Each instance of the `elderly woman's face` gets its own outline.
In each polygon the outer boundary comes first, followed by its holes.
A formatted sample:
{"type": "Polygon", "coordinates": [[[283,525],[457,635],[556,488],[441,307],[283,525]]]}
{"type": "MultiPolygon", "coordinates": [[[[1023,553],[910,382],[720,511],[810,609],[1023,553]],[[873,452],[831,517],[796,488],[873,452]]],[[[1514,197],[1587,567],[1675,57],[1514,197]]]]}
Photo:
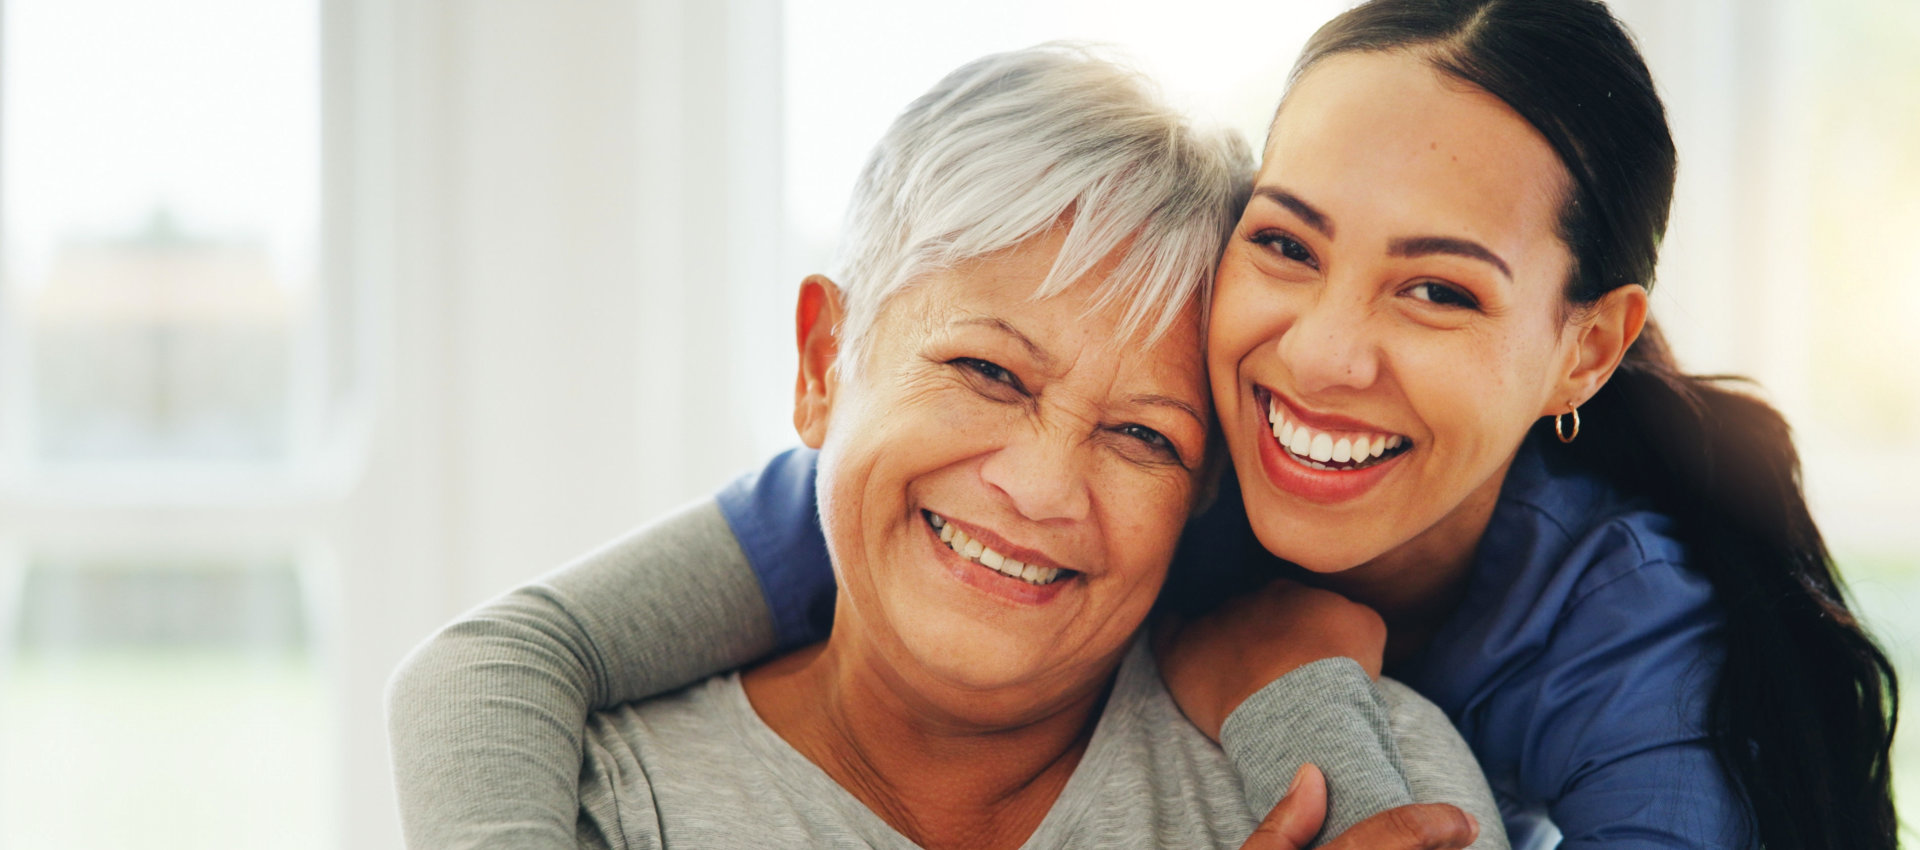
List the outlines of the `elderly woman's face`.
{"type": "Polygon", "coordinates": [[[868,641],[894,670],[967,693],[1059,693],[1102,678],[1145,617],[1160,587],[1193,499],[1206,445],[1210,412],[1195,309],[1154,345],[1118,336],[1119,307],[1089,313],[1094,288],[1116,265],[1113,257],[1058,297],[1033,301],[1063,237],[1057,230],[1009,250],[922,278],[883,307],[860,367],[848,378],[835,371],[809,402],[804,373],[797,425],[822,451],[819,488],[823,523],[844,594],[833,637],[868,641]]]}

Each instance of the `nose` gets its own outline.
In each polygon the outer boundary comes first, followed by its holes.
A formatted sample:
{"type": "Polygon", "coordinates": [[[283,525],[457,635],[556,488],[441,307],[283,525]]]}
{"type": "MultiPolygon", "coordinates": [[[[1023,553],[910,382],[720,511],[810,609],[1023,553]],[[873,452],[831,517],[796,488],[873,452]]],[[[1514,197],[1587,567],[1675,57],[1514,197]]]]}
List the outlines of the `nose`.
{"type": "Polygon", "coordinates": [[[1379,350],[1369,328],[1371,301],[1358,293],[1344,293],[1330,283],[1313,299],[1302,299],[1297,316],[1279,340],[1279,356],[1289,368],[1298,390],[1308,394],[1339,388],[1362,389],[1372,385],[1379,373],[1379,350]]]}
{"type": "Polygon", "coordinates": [[[983,464],[981,474],[986,484],[1001,493],[1024,518],[1038,522],[1053,520],[1070,521],[1085,519],[1090,511],[1091,496],[1077,441],[1064,434],[1051,434],[1044,432],[1024,434],[988,456],[983,464]]]}

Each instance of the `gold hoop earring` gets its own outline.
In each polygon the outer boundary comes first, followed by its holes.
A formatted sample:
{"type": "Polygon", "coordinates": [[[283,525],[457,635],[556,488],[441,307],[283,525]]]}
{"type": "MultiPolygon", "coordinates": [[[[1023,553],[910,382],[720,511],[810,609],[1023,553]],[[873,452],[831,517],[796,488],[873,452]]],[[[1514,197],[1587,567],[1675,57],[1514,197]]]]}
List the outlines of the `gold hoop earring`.
{"type": "Polygon", "coordinates": [[[1554,418],[1554,428],[1557,438],[1564,444],[1570,444],[1578,437],[1581,425],[1580,418],[1576,406],[1570,402],[1568,414],[1557,414],[1554,418]],[[1570,415],[1572,422],[1571,434],[1565,429],[1563,419],[1570,415]]]}

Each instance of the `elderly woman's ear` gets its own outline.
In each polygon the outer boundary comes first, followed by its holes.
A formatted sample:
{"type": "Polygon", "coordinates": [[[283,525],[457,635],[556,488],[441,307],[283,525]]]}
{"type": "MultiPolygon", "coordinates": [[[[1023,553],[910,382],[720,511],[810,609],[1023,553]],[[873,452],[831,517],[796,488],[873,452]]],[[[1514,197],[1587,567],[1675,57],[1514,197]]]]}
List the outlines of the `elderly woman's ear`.
{"type": "Polygon", "coordinates": [[[794,419],[796,430],[806,445],[818,449],[823,442],[839,374],[834,368],[840,349],[838,334],[844,315],[841,293],[837,285],[823,275],[810,275],[801,284],[796,313],[796,338],[798,358],[794,419]]]}

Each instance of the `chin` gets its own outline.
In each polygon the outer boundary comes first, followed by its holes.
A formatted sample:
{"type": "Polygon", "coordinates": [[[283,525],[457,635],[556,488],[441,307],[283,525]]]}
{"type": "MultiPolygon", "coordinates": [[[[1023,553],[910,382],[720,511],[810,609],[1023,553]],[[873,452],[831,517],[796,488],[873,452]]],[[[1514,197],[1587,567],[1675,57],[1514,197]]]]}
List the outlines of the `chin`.
{"type": "Polygon", "coordinates": [[[927,677],[948,687],[970,691],[986,691],[1014,686],[1031,678],[1044,661],[1033,656],[1031,648],[1035,643],[1030,637],[1010,635],[1004,624],[989,623],[953,610],[939,614],[916,614],[902,624],[898,639],[905,656],[901,661],[927,677]]]}
{"type": "Polygon", "coordinates": [[[1281,518],[1264,522],[1252,519],[1252,515],[1261,508],[1249,505],[1250,524],[1261,546],[1275,556],[1316,574],[1331,575],[1354,569],[1380,556],[1387,547],[1366,545],[1382,536],[1330,518],[1316,516],[1314,512],[1296,507],[1265,506],[1264,514],[1281,518]]]}

